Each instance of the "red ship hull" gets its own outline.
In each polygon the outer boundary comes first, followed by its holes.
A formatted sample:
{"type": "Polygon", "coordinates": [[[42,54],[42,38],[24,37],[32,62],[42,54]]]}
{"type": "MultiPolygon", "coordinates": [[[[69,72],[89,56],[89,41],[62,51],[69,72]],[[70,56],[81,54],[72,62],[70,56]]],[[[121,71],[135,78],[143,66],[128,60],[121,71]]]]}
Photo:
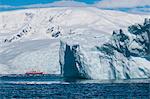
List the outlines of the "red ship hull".
{"type": "Polygon", "coordinates": [[[34,75],[39,74],[43,74],[43,72],[28,72],[24,74],[30,74],[34,75]]]}

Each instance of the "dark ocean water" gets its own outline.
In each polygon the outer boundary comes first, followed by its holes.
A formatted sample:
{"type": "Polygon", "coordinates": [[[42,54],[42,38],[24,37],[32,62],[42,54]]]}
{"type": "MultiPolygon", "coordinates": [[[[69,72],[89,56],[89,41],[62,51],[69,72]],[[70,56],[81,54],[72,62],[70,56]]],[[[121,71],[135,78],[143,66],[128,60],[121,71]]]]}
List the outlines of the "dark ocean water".
{"type": "Polygon", "coordinates": [[[6,76],[0,77],[0,99],[13,99],[11,98],[17,99],[27,98],[30,99],[62,99],[85,99],[89,98],[96,99],[150,99],[150,79],[145,79],[125,80],[121,80],[101,81],[95,80],[75,79],[65,79],[57,75],[12,75],[8,75],[6,76]]]}

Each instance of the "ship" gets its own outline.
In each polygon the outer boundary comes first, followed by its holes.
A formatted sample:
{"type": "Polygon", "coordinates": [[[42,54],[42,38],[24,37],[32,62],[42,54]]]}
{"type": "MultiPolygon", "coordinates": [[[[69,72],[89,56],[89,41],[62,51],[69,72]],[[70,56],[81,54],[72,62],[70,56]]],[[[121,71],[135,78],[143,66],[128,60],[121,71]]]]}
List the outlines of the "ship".
{"type": "Polygon", "coordinates": [[[33,75],[43,74],[45,73],[36,71],[31,71],[29,72],[24,73],[28,75],[30,75],[28,74],[33,75]]]}

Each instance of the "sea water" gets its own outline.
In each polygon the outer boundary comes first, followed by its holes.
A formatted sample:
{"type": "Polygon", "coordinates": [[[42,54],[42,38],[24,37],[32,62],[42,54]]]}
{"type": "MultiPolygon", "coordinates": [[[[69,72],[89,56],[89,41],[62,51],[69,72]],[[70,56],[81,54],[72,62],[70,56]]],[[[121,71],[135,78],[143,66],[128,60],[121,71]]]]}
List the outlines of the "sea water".
{"type": "Polygon", "coordinates": [[[71,79],[66,79],[62,77],[59,75],[2,75],[0,78],[0,99],[9,99],[13,98],[18,99],[26,98],[31,99],[85,99],[89,98],[96,99],[150,99],[150,79],[144,79],[124,80],[95,80],[77,79],[69,78],[71,79]]]}

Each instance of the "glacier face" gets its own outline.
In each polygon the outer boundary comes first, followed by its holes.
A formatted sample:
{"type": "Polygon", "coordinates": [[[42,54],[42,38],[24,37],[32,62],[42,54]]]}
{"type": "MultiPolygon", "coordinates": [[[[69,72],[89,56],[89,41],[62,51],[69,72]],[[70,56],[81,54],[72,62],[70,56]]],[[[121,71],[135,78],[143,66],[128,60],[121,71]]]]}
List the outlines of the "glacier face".
{"type": "Polygon", "coordinates": [[[143,78],[150,78],[150,61],[146,58],[150,56],[149,51],[150,53],[150,20],[146,18],[144,24],[140,24],[134,25],[128,27],[128,31],[124,31],[120,29],[119,31],[114,31],[111,37],[107,37],[99,34],[90,33],[82,34],[71,36],[66,37],[61,40],[60,55],[60,63],[62,70],[61,74],[65,77],[78,77],[92,79],[122,79],[143,78]]]}

